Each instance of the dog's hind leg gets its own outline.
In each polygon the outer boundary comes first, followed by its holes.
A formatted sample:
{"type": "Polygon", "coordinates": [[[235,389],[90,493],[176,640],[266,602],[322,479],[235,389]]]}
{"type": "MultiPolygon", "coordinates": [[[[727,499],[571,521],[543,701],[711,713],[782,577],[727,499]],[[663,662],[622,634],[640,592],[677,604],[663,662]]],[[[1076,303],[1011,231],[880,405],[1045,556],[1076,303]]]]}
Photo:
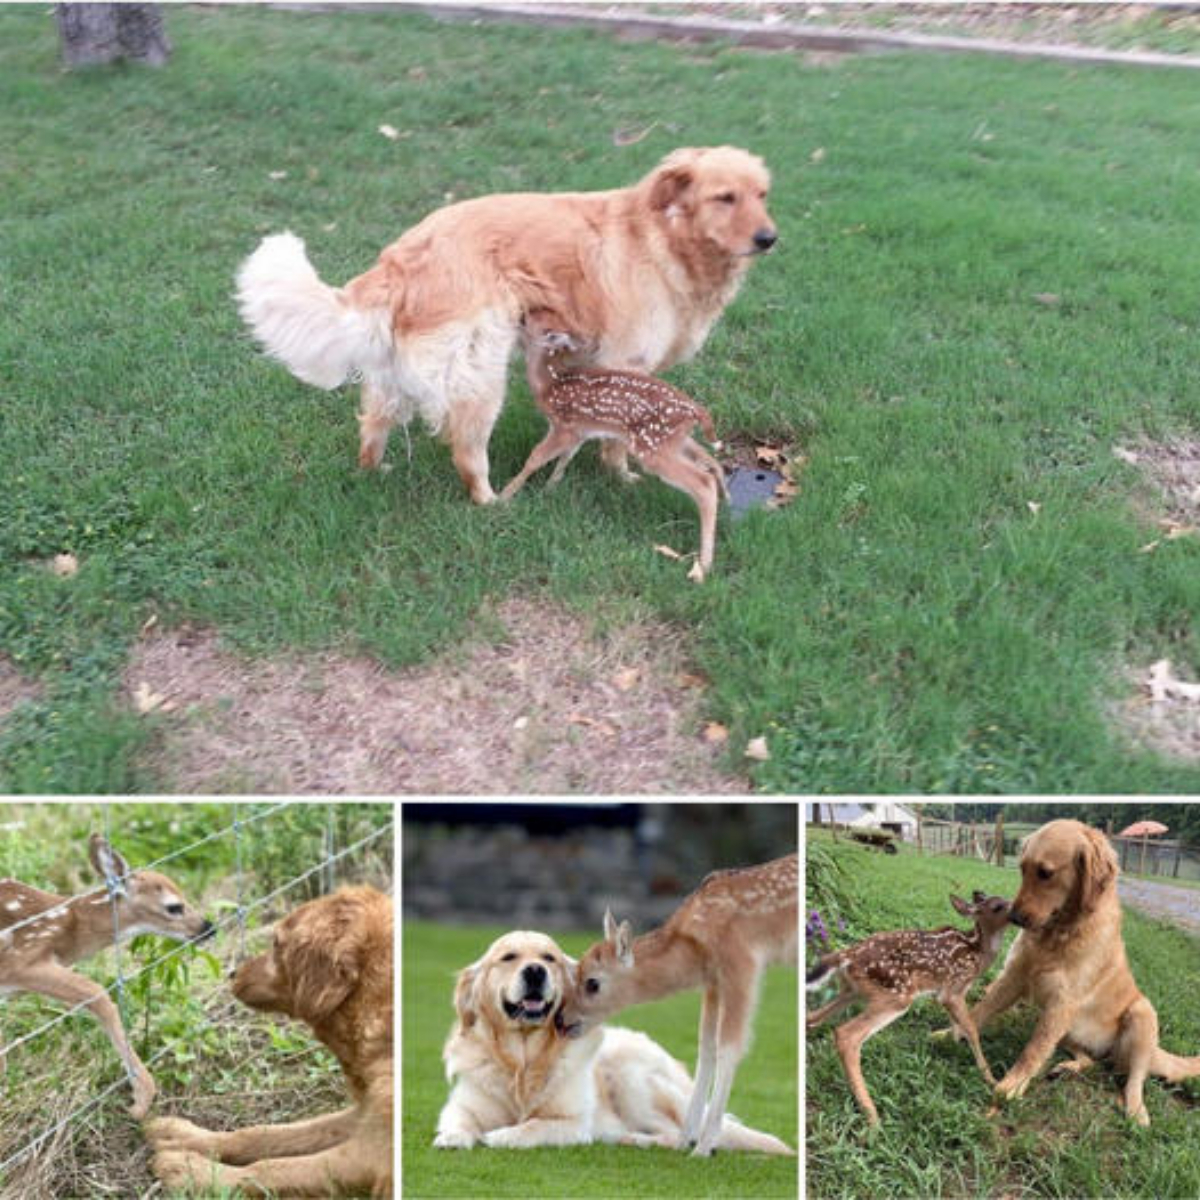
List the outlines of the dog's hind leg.
{"type": "Polygon", "coordinates": [[[379,386],[364,380],[361,390],[361,406],[358,418],[360,429],[359,465],[364,469],[378,469],[382,464],[390,431],[397,422],[397,402],[379,386]]]}
{"type": "Polygon", "coordinates": [[[1117,1051],[1118,1065],[1124,1068],[1127,1074],[1124,1092],[1124,1105],[1126,1114],[1140,1125],[1148,1126],[1150,1122],[1143,1095],[1144,1082],[1151,1069],[1157,1048],[1158,1036],[1158,1022],[1156,1010],[1144,997],[1139,997],[1123,1016],[1117,1051]]]}
{"type": "Polygon", "coordinates": [[[503,390],[497,394],[474,399],[454,400],[447,416],[444,435],[449,444],[454,465],[474,502],[478,504],[488,504],[496,498],[489,479],[488,443],[503,400],[503,390]]]}

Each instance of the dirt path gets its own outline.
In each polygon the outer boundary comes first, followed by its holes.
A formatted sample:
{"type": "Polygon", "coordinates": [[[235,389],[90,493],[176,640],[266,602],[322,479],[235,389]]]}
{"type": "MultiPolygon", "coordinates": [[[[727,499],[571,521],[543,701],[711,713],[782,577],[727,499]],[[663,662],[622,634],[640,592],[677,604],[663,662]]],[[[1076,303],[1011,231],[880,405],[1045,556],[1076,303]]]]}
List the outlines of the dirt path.
{"type": "Polygon", "coordinates": [[[1176,924],[1191,934],[1200,936],[1200,890],[1171,884],[1152,882],[1139,879],[1121,878],[1118,885],[1119,894],[1123,902],[1148,915],[1176,924]]]}

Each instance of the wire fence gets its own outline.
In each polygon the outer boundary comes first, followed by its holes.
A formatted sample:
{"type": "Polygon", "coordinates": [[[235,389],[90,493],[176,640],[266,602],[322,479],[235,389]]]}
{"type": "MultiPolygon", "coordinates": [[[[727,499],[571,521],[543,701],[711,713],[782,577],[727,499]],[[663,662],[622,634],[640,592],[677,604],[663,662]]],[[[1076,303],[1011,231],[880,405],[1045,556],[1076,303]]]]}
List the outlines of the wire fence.
{"type": "MultiPolygon", "coordinates": [[[[394,819],[387,804],[388,820],[344,847],[337,844],[335,805],[327,804],[320,859],[260,896],[246,899],[246,840],[249,831],[296,808],[313,808],[298,801],[284,801],[240,815],[237,809],[251,806],[233,805],[234,819],[227,825],[151,861],[118,874],[106,872],[102,888],[94,889],[0,929],[0,964],[15,945],[14,935],[19,931],[64,916],[70,906],[86,899],[89,903],[109,902],[113,923],[112,947],[116,964],[114,981],[102,989],[116,1004],[123,1028],[128,1030],[126,989],[137,979],[153,973],[200,942],[232,931],[237,937],[235,962],[245,957],[247,920],[276,900],[318,876],[322,895],[336,889],[339,864],[393,835],[394,819]],[[121,928],[119,901],[133,875],[161,868],[221,839],[233,839],[235,904],[228,914],[208,923],[211,927],[126,974],[121,949],[122,937],[131,933],[121,928]]],[[[10,1172],[70,1126],[101,1106],[115,1093],[127,1087],[135,1079],[131,1064],[125,1061],[125,1073],[0,1160],[0,1187],[7,1182],[10,1172]]],[[[46,1036],[53,1029],[98,1002],[94,994],[0,1047],[0,1061],[6,1062],[16,1049],[46,1036]]],[[[182,1037],[167,1040],[142,1062],[148,1070],[166,1054],[178,1051],[189,1039],[182,1037]]],[[[105,840],[112,846],[112,806],[104,805],[105,840]]]]}

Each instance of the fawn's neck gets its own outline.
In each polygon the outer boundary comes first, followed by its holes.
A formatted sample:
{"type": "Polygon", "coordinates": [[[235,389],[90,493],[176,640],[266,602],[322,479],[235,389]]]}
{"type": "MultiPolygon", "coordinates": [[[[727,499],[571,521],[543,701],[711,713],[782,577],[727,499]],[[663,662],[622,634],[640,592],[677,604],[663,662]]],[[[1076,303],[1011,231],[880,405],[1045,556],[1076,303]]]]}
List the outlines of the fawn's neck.
{"type": "Polygon", "coordinates": [[[704,957],[698,946],[689,938],[679,936],[660,927],[634,940],[632,949],[636,972],[638,1002],[654,1000],[678,991],[698,986],[704,979],[704,957]]]}
{"type": "Polygon", "coordinates": [[[1002,943],[1005,930],[1004,925],[986,932],[978,926],[969,935],[965,935],[968,944],[975,954],[979,962],[979,972],[981,973],[988,968],[996,956],[1002,943]]]}

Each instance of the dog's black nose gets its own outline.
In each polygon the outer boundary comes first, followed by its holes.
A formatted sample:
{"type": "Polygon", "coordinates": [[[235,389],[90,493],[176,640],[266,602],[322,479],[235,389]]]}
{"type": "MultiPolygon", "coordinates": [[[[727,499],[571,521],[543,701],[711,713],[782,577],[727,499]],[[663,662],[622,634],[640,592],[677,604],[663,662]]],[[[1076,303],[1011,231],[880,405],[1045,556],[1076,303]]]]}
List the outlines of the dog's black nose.
{"type": "Polygon", "coordinates": [[[1024,929],[1028,924],[1027,919],[1023,914],[1014,908],[1009,911],[1008,922],[1024,929]]]}
{"type": "Polygon", "coordinates": [[[547,976],[546,968],[538,964],[525,965],[521,972],[522,978],[528,988],[540,990],[546,982],[547,976]]]}
{"type": "Polygon", "coordinates": [[[774,229],[764,228],[756,232],[753,237],[753,241],[757,250],[762,251],[767,251],[775,244],[778,239],[777,233],[774,229]]]}

